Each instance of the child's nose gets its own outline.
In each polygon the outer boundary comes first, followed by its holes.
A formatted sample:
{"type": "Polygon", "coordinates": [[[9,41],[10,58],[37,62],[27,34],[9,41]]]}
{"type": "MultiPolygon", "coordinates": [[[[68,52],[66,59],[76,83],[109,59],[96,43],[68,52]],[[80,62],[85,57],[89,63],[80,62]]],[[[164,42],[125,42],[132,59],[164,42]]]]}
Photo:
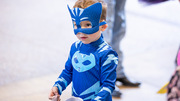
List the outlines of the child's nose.
{"type": "Polygon", "coordinates": [[[80,37],[84,37],[86,35],[84,33],[80,32],[76,33],[79,34],[80,37]]]}

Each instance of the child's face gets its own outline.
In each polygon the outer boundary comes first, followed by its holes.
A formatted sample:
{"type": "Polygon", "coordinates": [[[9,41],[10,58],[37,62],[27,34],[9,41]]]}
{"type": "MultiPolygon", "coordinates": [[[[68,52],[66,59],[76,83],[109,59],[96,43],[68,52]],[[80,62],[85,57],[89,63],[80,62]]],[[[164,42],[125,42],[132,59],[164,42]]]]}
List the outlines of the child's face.
{"type": "MultiPolygon", "coordinates": [[[[88,44],[95,41],[99,39],[101,35],[101,31],[100,30],[95,33],[91,34],[85,34],[80,32],[76,34],[77,38],[85,44],[88,44]]],[[[92,28],[92,26],[90,21],[82,21],[81,24],[81,28],[92,28]]],[[[76,23],[74,21],[74,29],[77,29],[76,23]]]]}
{"type": "MultiPolygon", "coordinates": [[[[99,39],[101,35],[101,32],[105,30],[107,28],[107,24],[101,26],[99,26],[99,30],[96,32],[92,34],[87,34],[80,32],[76,34],[77,38],[85,44],[88,44],[95,41],[99,39]]],[[[91,22],[89,21],[82,21],[80,24],[82,29],[85,28],[92,28],[91,22]]],[[[74,29],[77,29],[76,23],[74,22],[73,21],[74,27],[74,29]]]]}

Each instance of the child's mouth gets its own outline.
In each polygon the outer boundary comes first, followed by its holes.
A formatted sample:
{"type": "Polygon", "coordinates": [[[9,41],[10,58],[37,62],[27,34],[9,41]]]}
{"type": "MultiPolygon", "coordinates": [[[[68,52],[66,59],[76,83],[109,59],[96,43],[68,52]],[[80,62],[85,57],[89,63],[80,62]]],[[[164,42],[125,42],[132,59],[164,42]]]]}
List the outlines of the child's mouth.
{"type": "Polygon", "coordinates": [[[87,39],[87,37],[81,37],[82,41],[83,40],[87,39]]]}

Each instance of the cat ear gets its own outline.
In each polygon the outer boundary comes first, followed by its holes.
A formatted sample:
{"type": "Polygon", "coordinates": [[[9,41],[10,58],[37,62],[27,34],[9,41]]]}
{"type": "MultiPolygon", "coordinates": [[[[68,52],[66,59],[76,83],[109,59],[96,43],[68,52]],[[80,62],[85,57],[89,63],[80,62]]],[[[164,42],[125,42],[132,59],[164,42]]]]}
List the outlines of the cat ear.
{"type": "Polygon", "coordinates": [[[93,13],[94,16],[95,14],[98,15],[96,16],[101,15],[102,11],[102,4],[100,3],[96,3],[92,5],[84,9],[84,10],[90,14],[93,13]],[[95,12],[96,12],[97,13],[95,13],[95,12]]]}
{"type": "Polygon", "coordinates": [[[75,16],[73,12],[70,8],[69,5],[67,5],[69,12],[72,18],[75,16]]]}
{"type": "Polygon", "coordinates": [[[96,3],[92,5],[86,8],[87,9],[101,10],[100,11],[102,10],[102,4],[100,3],[96,3]]]}

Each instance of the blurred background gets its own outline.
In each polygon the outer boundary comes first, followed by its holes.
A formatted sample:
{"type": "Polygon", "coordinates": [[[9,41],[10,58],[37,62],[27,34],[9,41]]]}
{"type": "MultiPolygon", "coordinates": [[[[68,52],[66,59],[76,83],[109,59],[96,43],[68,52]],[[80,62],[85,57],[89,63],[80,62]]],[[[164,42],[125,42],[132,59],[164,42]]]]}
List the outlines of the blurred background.
{"type": "MultiPolygon", "coordinates": [[[[71,19],[67,8],[67,4],[72,5],[74,4],[75,0],[0,0],[0,101],[48,101],[48,94],[54,82],[61,72],[68,57],[70,47],[73,42],[77,40],[73,32],[71,19]]],[[[134,100],[139,101],[146,99],[146,101],[166,101],[166,94],[157,94],[157,92],[162,86],[168,82],[175,68],[175,59],[180,43],[180,4],[178,0],[173,0],[154,5],[144,6],[137,1],[139,0],[127,0],[126,7],[127,29],[127,33],[125,37],[122,41],[121,47],[124,53],[124,65],[126,74],[130,77],[141,81],[142,85],[138,88],[126,88],[124,87],[120,88],[123,94],[120,99],[114,98],[113,101],[130,101],[134,100]]],[[[62,96],[62,100],[70,97],[71,88],[69,86],[62,96]]]]}

